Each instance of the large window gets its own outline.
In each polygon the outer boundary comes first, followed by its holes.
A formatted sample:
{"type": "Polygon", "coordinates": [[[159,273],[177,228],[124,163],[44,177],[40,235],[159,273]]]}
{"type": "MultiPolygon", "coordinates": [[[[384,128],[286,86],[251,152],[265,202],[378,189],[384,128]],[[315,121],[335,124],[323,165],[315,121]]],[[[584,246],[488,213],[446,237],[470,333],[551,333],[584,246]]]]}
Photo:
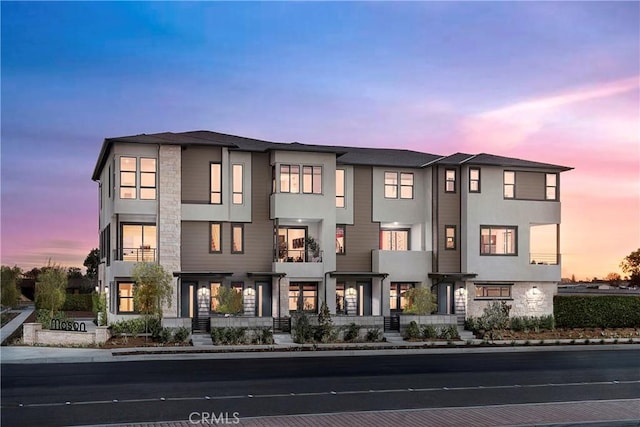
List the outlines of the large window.
{"type": "Polygon", "coordinates": [[[221,163],[211,163],[210,168],[210,204],[222,204],[222,182],[221,163]]]}
{"type": "Polygon", "coordinates": [[[504,171],[504,187],[503,192],[504,198],[515,198],[515,171],[504,171]]]}
{"type": "Polygon", "coordinates": [[[310,194],[322,194],[322,166],[303,166],[303,193],[310,194]]]}
{"type": "Polygon", "coordinates": [[[244,224],[232,224],[231,227],[231,253],[239,254],[244,253],[244,224]]]}
{"type": "Polygon", "coordinates": [[[400,199],[413,199],[414,177],[413,173],[406,173],[402,172],[404,173],[400,173],[400,199]]]}
{"type": "Polygon", "coordinates": [[[210,253],[218,253],[222,252],[221,245],[222,239],[221,241],[222,223],[210,223],[210,247],[209,249],[210,253]]]}
{"type": "Polygon", "coordinates": [[[398,185],[398,176],[397,172],[385,172],[384,179],[385,177],[385,198],[394,198],[394,199],[398,197],[397,189],[398,185]]]}
{"type": "Polygon", "coordinates": [[[469,171],[469,192],[472,193],[480,193],[481,189],[480,182],[480,169],[478,168],[470,168],[469,171]]]}
{"type": "Polygon", "coordinates": [[[136,181],[137,169],[137,159],[134,157],[120,157],[120,199],[136,199],[137,197],[136,181]]]}
{"type": "Polygon", "coordinates": [[[456,170],[452,169],[446,169],[445,172],[445,192],[450,193],[455,193],[456,191],[456,170]]]}
{"type": "Polygon", "coordinates": [[[455,250],[456,248],[457,237],[456,234],[456,226],[454,225],[446,225],[445,228],[445,249],[450,250],[455,250]]]}
{"type": "Polygon", "coordinates": [[[558,175],[555,173],[547,173],[545,176],[545,200],[557,200],[557,181],[558,175]]]}
{"type": "Polygon", "coordinates": [[[307,228],[301,227],[280,227],[278,230],[278,259],[282,262],[304,262],[306,259],[306,245],[305,241],[307,228]]]}
{"type": "Polygon", "coordinates": [[[140,199],[144,199],[151,200],[156,199],[156,158],[140,158],[140,199]]]}
{"type": "Polygon", "coordinates": [[[121,282],[117,284],[118,306],[118,313],[134,313],[134,300],[133,293],[134,283],[125,283],[121,282]]]}
{"type": "Polygon", "coordinates": [[[409,250],[409,229],[380,229],[380,249],[383,250],[404,251],[409,250]]]}
{"type": "Polygon", "coordinates": [[[232,204],[243,204],[243,169],[244,169],[242,164],[234,164],[232,167],[232,204]]]}
{"type": "Polygon", "coordinates": [[[480,255],[517,255],[517,227],[513,226],[481,226],[481,240],[480,255]]]}
{"type": "Polygon", "coordinates": [[[317,283],[290,283],[289,288],[289,308],[290,312],[300,311],[316,313],[317,311],[317,293],[318,287],[317,283]]]}
{"type": "Polygon", "coordinates": [[[413,199],[414,179],[413,173],[400,172],[402,173],[394,172],[385,172],[384,178],[385,182],[384,194],[385,198],[390,198],[397,199],[399,194],[401,199],[413,199]]]}
{"type": "Polygon", "coordinates": [[[122,261],[148,262],[152,262],[156,260],[157,240],[156,229],[156,225],[138,224],[122,224],[121,249],[122,261]]]}
{"type": "Polygon", "coordinates": [[[300,175],[300,167],[297,165],[280,165],[280,192],[285,193],[299,193],[300,191],[299,185],[300,175]]]}
{"type": "Polygon", "coordinates": [[[345,171],[342,169],[336,169],[336,208],[345,208],[345,171]]]}
{"type": "Polygon", "coordinates": [[[390,309],[392,313],[396,313],[400,312],[405,309],[408,301],[405,297],[407,291],[416,285],[413,283],[408,283],[392,282],[390,285],[390,309]]]}
{"type": "Polygon", "coordinates": [[[345,244],[345,239],[346,227],[343,225],[337,225],[336,228],[336,254],[340,255],[344,255],[346,253],[345,244]]]}
{"type": "Polygon", "coordinates": [[[475,297],[479,299],[511,299],[511,294],[512,284],[475,284],[475,297]]]}

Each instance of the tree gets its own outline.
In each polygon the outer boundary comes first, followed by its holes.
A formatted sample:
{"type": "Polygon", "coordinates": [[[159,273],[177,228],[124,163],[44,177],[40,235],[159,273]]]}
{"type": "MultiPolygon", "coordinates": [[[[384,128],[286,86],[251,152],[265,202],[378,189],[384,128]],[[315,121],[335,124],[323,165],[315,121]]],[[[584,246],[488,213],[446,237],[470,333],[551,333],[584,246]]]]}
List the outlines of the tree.
{"type": "Polygon", "coordinates": [[[621,278],[620,274],[613,272],[611,272],[605,276],[605,280],[609,282],[611,286],[619,286],[621,279],[621,278]]]}
{"type": "Polygon", "coordinates": [[[429,315],[437,309],[436,296],[432,294],[429,288],[425,287],[418,287],[416,288],[411,288],[405,292],[404,296],[407,301],[407,306],[402,312],[408,314],[425,315],[429,315]]]}
{"type": "Polygon", "coordinates": [[[81,279],[83,276],[80,268],[76,267],[69,267],[67,270],[67,275],[68,279],[81,279]]]}
{"type": "Polygon", "coordinates": [[[243,308],[243,304],[242,293],[234,289],[222,286],[218,290],[218,291],[215,297],[218,302],[216,311],[220,313],[227,314],[238,314],[242,312],[243,308]]]}
{"type": "Polygon", "coordinates": [[[63,268],[57,265],[48,264],[40,273],[36,285],[35,301],[37,309],[49,310],[52,318],[56,311],[60,310],[64,303],[66,298],[67,274],[63,268]]]}
{"type": "Polygon", "coordinates": [[[572,274],[571,277],[571,283],[576,283],[576,281],[575,274],[572,274]]]}
{"type": "Polygon", "coordinates": [[[12,307],[17,305],[19,299],[20,293],[17,286],[19,277],[21,276],[22,272],[20,268],[16,266],[12,268],[7,266],[1,266],[1,275],[0,280],[1,290],[0,288],[1,296],[1,304],[4,306],[12,307]]]}
{"type": "Polygon", "coordinates": [[[98,267],[100,263],[100,252],[98,248],[95,248],[90,251],[85,260],[83,264],[87,270],[85,275],[93,281],[97,280],[98,271],[98,267]]]}
{"type": "Polygon", "coordinates": [[[159,264],[148,262],[136,263],[131,276],[134,282],[134,306],[139,312],[148,316],[155,315],[162,319],[162,308],[165,303],[170,307],[172,300],[172,279],[170,274],[165,271],[163,267],[159,264]]]}
{"type": "Polygon", "coordinates": [[[640,286],[640,248],[633,252],[632,252],[624,258],[620,265],[621,269],[629,276],[630,285],[636,286],[640,286]]]}

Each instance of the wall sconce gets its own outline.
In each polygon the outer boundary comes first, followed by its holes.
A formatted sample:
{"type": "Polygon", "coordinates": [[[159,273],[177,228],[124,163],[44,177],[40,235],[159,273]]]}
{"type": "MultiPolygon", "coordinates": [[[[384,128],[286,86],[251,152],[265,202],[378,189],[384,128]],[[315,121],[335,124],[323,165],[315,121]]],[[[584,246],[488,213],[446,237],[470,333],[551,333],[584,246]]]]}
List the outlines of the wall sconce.
{"type": "Polygon", "coordinates": [[[251,288],[247,288],[244,290],[244,294],[247,296],[251,296],[255,295],[255,289],[251,288]]]}
{"type": "Polygon", "coordinates": [[[351,287],[346,290],[346,295],[352,297],[356,296],[356,289],[352,287],[351,287]]]}

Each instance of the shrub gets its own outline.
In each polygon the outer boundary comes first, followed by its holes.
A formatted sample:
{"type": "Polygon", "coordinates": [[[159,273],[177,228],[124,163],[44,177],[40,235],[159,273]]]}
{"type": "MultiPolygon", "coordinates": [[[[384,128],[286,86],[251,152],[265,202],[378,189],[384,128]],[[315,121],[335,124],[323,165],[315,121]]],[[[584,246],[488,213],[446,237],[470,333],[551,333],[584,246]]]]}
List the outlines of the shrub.
{"type": "Polygon", "coordinates": [[[110,325],[111,330],[114,335],[119,335],[128,334],[135,337],[144,333],[150,333],[155,338],[159,338],[161,331],[160,319],[156,317],[139,317],[131,319],[118,321],[110,325]]]}
{"type": "Polygon", "coordinates": [[[325,301],[323,301],[320,311],[318,315],[318,326],[315,331],[314,338],[318,341],[325,343],[331,340],[333,329],[333,323],[331,317],[330,312],[327,305],[325,301]]]}
{"type": "Polygon", "coordinates": [[[185,327],[179,327],[174,331],[173,338],[174,341],[180,343],[185,342],[188,338],[190,334],[191,333],[189,329],[185,327]]]}
{"type": "Polygon", "coordinates": [[[554,316],[557,327],[568,328],[583,328],[587,327],[598,328],[622,328],[626,327],[635,328],[640,327],[640,296],[634,295],[599,295],[595,296],[573,295],[555,295],[554,300],[554,316]]]}
{"type": "Polygon", "coordinates": [[[503,301],[492,301],[483,309],[483,314],[479,319],[478,325],[479,329],[485,331],[485,336],[492,340],[501,338],[501,335],[499,331],[506,329],[509,325],[509,312],[512,307],[508,305],[503,301]]]}
{"type": "Polygon", "coordinates": [[[99,326],[103,326],[107,324],[107,318],[106,297],[106,293],[97,293],[95,292],[91,294],[92,298],[92,310],[97,320],[96,324],[99,326]]]}
{"type": "Polygon", "coordinates": [[[368,329],[366,335],[366,340],[369,342],[377,342],[381,340],[383,335],[380,329],[376,327],[377,328],[368,329]]]}
{"type": "Polygon", "coordinates": [[[352,342],[358,339],[359,335],[360,328],[357,324],[353,323],[350,323],[346,328],[344,335],[344,341],[348,342],[352,342]]]}
{"type": "Polygon", "coordinates": [[[415,288],[412,288],[406,291],[404,296],[407,302],[407,306],[402,312],[407,314],[426,315],[433,313],[437,309],[436,296],[432,293],[428,287],[419,287],[415,288]]]}
{"type": "Polygon", "coordinates": [[[451,340],[459,338],[459,334],[456,326],[452,325],[450,325],[440,329],[438,334],[438,338],[442,339],[451,340]]]}
{"type": "Polygon", "coordinates": [[[411,321],[407,326],[404,332],[404,339],[407,340],[413,339],[417,339],[421,338],[421,334],[420,327],[415,321],[411,321]]]}
{"type": "Polygon", "coordinates": [[[211,336],[213,344],[218,345],[231,345],[242,344],[244,343],[245,335],[246,328],[238,327],[222,327],[218,328],[212,328],[211,332],[211,336]]]}
{"type": "Polygon", "coordinates": [[[234,289],[227,287],[222,286],[218,288],[216,296],[218,303],[217,312],[225,314],[238,314],[242,312],[243,306],[242,293],[234,289]]]}
{"type": "Polygon", "coordinates": [[[92,294],[65,294],[65,301],[62,307],[62,311],[92,311],[93,305],[93,301],[92,294]]]}
{"type": "Polygon", "coordinates": [[[423,329],[422,334],[423,338],[428,339],[432,339],[437,338],[437,332],[435,328],[431,325],[425,325],[423,329]]]}
{"type": "Polygon", "coordinates": [[[66,317],[64,312],[55,312],[52,314],[50,310],[44,309],[40,309],[36,311],[36,322],[42,324],[42,329],[50,329],[52,320],[68,321],[66,317]]]}
{"type": "Polygon", "coordinates": [[[254,330],[255,336],[253,342],[256,344],[274,344],[273,331],[271,328],[265,327],[254,330]]]}
{"type": "Polygon", "coordinates": [[[20,291],[17,286],[19,278],[21,274],[21,269],[16,266],[12,268],[5,266],[1,266],[0,288],[1,300],[1,305],[9,307],[13,307],[17,305],[20,297],[20,291]]]}
{"type": "Polygon", "coordinates": [[[158,340],[163,343],[166,343],[170,341],[172,336],[172,332],[170,328],[165,328],[161,329],[158,335],[158,340]]]}
{"type": "Polygon", "coordinates": [[[50,311],[52,317],[55,312],[61,309],[64,303],[67,284],[67,274],[65,270],[56,265],[49,265],[43,269],[38,278],[35,291],[35,304],[37,309],[45,309],[50,311]]]}
{"type": "Polygon", "coordinates": [[[299,313],[295,315],[295,327],[293,341],[300,344],[310,341],[314,336],[314,329],[311,325],[308,317],[306,313],[299,313]]]}

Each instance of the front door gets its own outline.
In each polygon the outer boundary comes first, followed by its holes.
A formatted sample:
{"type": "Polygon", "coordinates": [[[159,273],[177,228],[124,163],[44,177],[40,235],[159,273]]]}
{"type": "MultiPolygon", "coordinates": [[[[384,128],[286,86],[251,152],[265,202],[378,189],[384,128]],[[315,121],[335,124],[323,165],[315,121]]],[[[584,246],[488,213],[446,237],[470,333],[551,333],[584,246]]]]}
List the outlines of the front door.
{"type": "Polygon", "coordinates": [[[369,282],[357,282],[358,298],[358,316],[372,316],[372,284],[369,282]]]}
{"type": "Polygon", "coordinates": [[[256,282],[257,293],[256,310],[255,316],[260,317],[271,317],[272,313],[272,300],[271,283],[267,282],[256,282]]]}
{"type": "Polygon", "coordinates": [[[193,283],[183,282],[181,285],[181,317],[187,318],[185,317],[194,318],[197,314],[195,308],[197,304],[196,297],[196,289],[197,285],[193,283]]]}

